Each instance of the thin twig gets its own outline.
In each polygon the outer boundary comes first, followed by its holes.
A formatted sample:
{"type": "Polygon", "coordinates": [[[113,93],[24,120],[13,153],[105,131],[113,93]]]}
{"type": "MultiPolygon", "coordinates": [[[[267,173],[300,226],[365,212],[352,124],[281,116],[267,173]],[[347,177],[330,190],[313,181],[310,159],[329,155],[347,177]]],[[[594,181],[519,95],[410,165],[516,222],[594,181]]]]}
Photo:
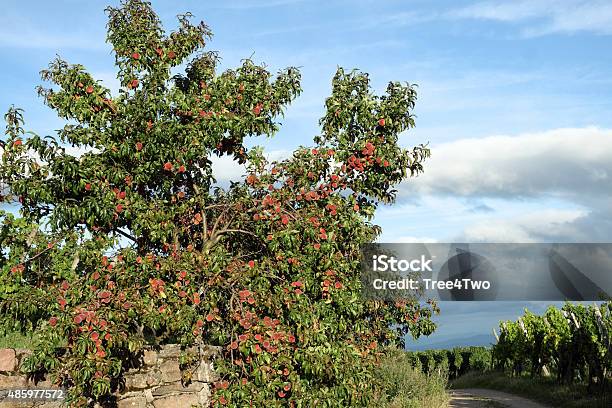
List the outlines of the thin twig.
{"type": "Polygon", "coordinates": [[[137,239],[134,237],[121,230],[117,228],[115,228],[114,231],[119,233],[121,235],[127,238],[133,240],[131,241],[137,242],[137,239]]]}

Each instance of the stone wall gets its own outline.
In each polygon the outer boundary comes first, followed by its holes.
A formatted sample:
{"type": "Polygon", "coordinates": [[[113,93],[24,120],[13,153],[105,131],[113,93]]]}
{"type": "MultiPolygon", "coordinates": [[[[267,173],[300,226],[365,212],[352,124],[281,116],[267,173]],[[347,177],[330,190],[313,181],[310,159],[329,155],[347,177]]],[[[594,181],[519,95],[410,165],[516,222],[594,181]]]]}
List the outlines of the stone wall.
{"type": "MultiPolygon", "coordinates": [[[[123,387],[115,393],[117,408],[174,408],[207,407],[210,401],[211,385],[216,379],[212,363],[218,353],[218,349],[208,346],[193,347],[184,351],[197,356],[196,363],[190,370],[181,371],[179,365],[181,350],[178,345],[166,345],[157,350],[145,351],[137,368],[129,369],[124,376],[125,382],[123,387]]],[[[0,408],[25,407],[57,408],[62,406],[59,401],[25,400],[7,399],[9,390],[40,389],[58,389],[45,379],[36,383],[27,379],[25,375],[19,373],[19,366],[24,358],[31,351],[20,349],[0,349],[0,408]]]]}

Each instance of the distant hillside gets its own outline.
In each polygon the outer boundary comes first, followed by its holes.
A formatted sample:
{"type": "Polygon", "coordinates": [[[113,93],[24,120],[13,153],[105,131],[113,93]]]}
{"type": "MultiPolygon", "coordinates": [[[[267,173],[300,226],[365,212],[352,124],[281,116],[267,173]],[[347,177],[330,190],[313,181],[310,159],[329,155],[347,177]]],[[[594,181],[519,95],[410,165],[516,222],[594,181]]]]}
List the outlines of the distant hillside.
{"type": "Polygon", "coordinates": [[[456,338],[434,341],[426,341],[430,339],[424,339],[424,341],[413,343],[407,342],[406,350],[418,351],[432,349],[448,349],[460,346],[489,346],[495,342],[495,339],[492,334],[483,334],[460,338],[456,338]]]}

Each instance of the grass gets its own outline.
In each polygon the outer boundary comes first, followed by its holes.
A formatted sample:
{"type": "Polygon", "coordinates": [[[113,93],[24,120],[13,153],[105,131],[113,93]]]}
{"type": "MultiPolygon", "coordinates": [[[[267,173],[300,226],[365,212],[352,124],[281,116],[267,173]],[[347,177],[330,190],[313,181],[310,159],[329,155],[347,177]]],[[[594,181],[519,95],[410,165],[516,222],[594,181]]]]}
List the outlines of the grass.
{"type": "Polygon", "coordinates": [[[583,384],[565,385],[560,385],[552,380],[544,379],[533,379],[529,377],[510,377],[500,372],[470,372],[450,382],[450,388],[454,389],[469,388],[482,388],[502,391],[517,395],[559,408],[608,408],[612,406],[612,394],[609,390],[598,395],[593,395],[588,392],[587,386],[583,384]]]}
{"type": "Polygon", "coordinates": [[[430,375],[423,374],[420,370],[413,369],[404,351],[399,350],[392,350],[382,363],[377,372],[377,377],[381,381],[384,392],[375,406],[381,408],[447,408],[450,398],[446,391],[447,379],[446,373],[430,375]]]}
{"type": "Polygon", "coordinates": [[[29,349],[33,347],[34,343],[32,338],[23,334],[19,332],[10,332],[0,336],[0,348],[29,349]]]}

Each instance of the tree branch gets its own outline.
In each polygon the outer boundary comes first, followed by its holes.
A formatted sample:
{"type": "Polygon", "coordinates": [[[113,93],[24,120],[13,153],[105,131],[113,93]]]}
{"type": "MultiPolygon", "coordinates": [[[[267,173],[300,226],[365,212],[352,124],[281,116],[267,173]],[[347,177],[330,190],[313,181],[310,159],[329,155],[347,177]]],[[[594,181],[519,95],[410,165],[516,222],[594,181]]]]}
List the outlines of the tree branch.
{"type": "Polygon", "coordinates": [[[137,243],[137,239],[134,237],[123,231],[118,228],[115,228],[114,231],[119,233],[120,235],[124,236],[124,237],[129,239],[136,243],[137,243]]]}
{"type": "Polygon", "coordinates": [[[242,233],[251,235],[255,237],[259,237],[256,234],[250,231],[243,230],[239,229],[223,229],[218,232],[217,235],[224,234],[222,233],[235,232],[242,233]]]}

